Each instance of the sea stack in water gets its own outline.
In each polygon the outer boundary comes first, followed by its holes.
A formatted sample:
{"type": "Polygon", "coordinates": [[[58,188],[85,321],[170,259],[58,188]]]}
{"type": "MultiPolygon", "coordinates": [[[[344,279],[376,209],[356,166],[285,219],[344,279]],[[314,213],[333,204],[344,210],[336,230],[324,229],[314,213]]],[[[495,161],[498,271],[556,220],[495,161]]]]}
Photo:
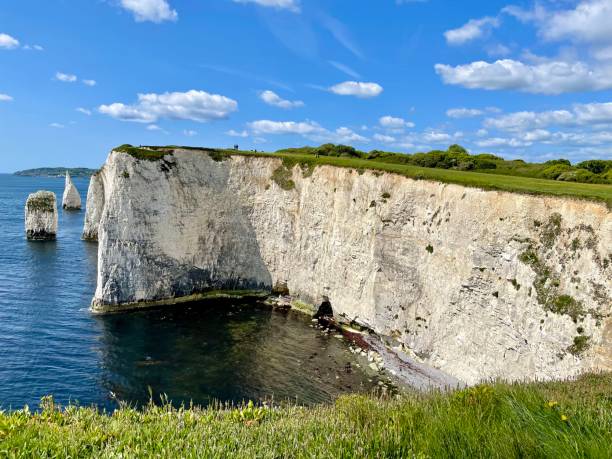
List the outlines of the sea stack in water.
{"type": "Polygon", "coordinates": [[[77,210],[81,209],[81,199],[78,191],[74,185],[68,172],[66,172],[65,185],[65,189],[63,194],[62,207],[67,210],[77,210]]]}
{"type": "Polygon", "coordinates": [[[82,237],[84,240],[93,241],[98,241],[98,227],[104,208],[104,198],[105,196],[104,187],[101,174],[99,172],[91,175],[90,183],[87,195],[86,206],[86,212],[82,237]]]}
{"type": "Polygon", "coordinates": [[[25,225],[26,235],[28,240],[55,240],[58,226],[58,215],[57,210],[56,197],[54,193],[49,191],[39,191],[29,195],[25,207],[25,225]]]}

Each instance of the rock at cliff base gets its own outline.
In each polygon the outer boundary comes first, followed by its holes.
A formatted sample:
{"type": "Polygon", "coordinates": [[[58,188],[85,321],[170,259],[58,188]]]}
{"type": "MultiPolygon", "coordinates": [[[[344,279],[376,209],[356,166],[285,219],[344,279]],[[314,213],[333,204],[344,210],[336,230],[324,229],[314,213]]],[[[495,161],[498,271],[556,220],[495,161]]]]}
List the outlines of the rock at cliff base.
{"type": "Polygon", "coordinates": [[[66,172],[65,185],[64,193],[63,194],[62,207],[67,210],[77,210],[81,209],[81,198],[79,193],[77,189],[73,183],[70,176],[68,172],[66,172]]]}
{"type": "Polygon", "coordinates": [[[26,202],[25,211],[25,224],[26,236],[28,240],[55,240],[58,226],[58,215],[57,210],[56,197],[54,193],[49,191],[39,191],[29,195],[26,202]]]}

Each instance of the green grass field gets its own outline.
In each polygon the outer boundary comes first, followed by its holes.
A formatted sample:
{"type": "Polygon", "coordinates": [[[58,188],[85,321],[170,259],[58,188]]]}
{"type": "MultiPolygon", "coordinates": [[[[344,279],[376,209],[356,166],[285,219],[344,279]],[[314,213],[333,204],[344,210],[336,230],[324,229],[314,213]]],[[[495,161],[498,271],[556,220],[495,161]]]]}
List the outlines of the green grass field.
{"type": "Polygon", "coordinates": [[[587,183],[569,182],[522,176],[510,175],[505,169],[500,175],[488,172],[468,171],[423,167],[379,161],[375,159],[363,159],[354,157],[320,156],[290,152],[284,152],[270,153],[215,149],[206,149],[170,146],[166,147],[146,147],[157,149],[151,150],[133,147],[126,145],[114,149],[126,152],[139,159],[152,160],[158,160],[173,149],[182,148],[197,150],[201,150],[219,161],[230,155],[235,155],[282,158],[289,167],[296,164],[307,165],[312,168],[321,165],[325,165],[362,170],[372,170],[393,173],[415,179],[422,179],[473,187],[489,190],[496,190],[520,193],[562,196],[599,201],[607,204],[608,208],[612,208],[612,185],[587,183]]]}
{"type": "Polygon", "coordinates": [[[104,457],[283,458],[413,458],[608,458],[612,456],[612,375],[608,374],[585,375],[574,381],[524,384],[490,384],[447,393],[410,394],[388,399],[357,395],[340,397],[334,404],[307,408],[294,406],[279,408],[249,406],[233,409],[174,408],[169,404],[159,406],[152,404],[140,410],[124,407],[111,414],[101,413],[92,408],[68,407],[62,410],[46,398],[42,412],[34,413],[26,410],[0,414],[0,457],[104,457]]]}

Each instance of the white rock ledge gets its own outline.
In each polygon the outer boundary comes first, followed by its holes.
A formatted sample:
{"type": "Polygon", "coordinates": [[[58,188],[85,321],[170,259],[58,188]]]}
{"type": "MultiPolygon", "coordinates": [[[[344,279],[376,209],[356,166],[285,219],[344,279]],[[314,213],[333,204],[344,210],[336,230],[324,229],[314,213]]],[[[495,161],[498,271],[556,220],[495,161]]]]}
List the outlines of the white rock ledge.
{"type": "Polygon", "coordinates": [[[26,239],[34,241],[38,241],[55,240],[58,226],[58,218],[56,198],[55,193],[48,191],[39,191],[29,195],[26,202],[25,209],[25,223],[26,239]]]}
{"type": "Polygon", "coordinates": [[[363,325],[381,335],[391,337],[417,361],[435,367],[469,385],[488,378],[521,379],[567,378],[588,370],[612,370],[612,215],[604,204],[549,196],[536,196],[484,190],[434,182],[412,180],[399,175],[326,166],[304,171],[299,165],[281,172],[282,160],[273,158],[236,156],[216,161],[205,152],[179,149],[159,160],[139,160],[125,153],[112,152],[90,186],[84,235],[97,236],[99,243],[97,287],[92,308],[98,312],[178,302],[210,290],[271,290],[274,285],[286,285],[295,304],[317,306],[328,300],[338,321],[363,325]],[[577,351],[574,338],[584,335],[587,345],[577,351]],[[569,304],[578,313],[574,318],[561,310],[569,304]]]}

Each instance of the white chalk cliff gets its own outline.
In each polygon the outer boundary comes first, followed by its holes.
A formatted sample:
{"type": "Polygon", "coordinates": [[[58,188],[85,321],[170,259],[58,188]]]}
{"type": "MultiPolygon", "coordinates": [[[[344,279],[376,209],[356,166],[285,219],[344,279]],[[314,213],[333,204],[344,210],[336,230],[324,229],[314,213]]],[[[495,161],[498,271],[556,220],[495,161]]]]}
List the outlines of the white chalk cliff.
{"type": "Polygon", "coordinates": [[[101,312],[194,299],[211,290],[269,290],[275,286],[286,286],[298,305],[317,305],[328,299],[338,320],[360,324],[395,340],[412,356],[465,382],[474,383],[485,378],[565,378],[589,369],[612,369],[612,216],[604,203],[491,191],[427,181],[417,181],[393,174],[325,166],[313,168],[285,167],[280,159],[238,156],[216,161],[201,151],[179,150],[158,160],[139,160],[126,153],[112,152],[100,172],[91,179],[84,233],[99,240],[97,288],[91,309],[101,312]]]}
{"type": "Polygon", "coordinates": [[[55,240],[58,226],[58,217],[56,199],[55,193],[48,191],[39,191],[29,195],[26,202],[25,209],[25,226],[26,236],[28,240],[55,240]]]}
{"type": "Polygon", "coordinates": [[[72,181],[70,176],[68,172],[66,172],[65,183],[65,187],[63,195],[62,203],[62,207],[67,210],[76,210],[81,209],[81,198],[79,193],[77,189],[72,181]]]}

